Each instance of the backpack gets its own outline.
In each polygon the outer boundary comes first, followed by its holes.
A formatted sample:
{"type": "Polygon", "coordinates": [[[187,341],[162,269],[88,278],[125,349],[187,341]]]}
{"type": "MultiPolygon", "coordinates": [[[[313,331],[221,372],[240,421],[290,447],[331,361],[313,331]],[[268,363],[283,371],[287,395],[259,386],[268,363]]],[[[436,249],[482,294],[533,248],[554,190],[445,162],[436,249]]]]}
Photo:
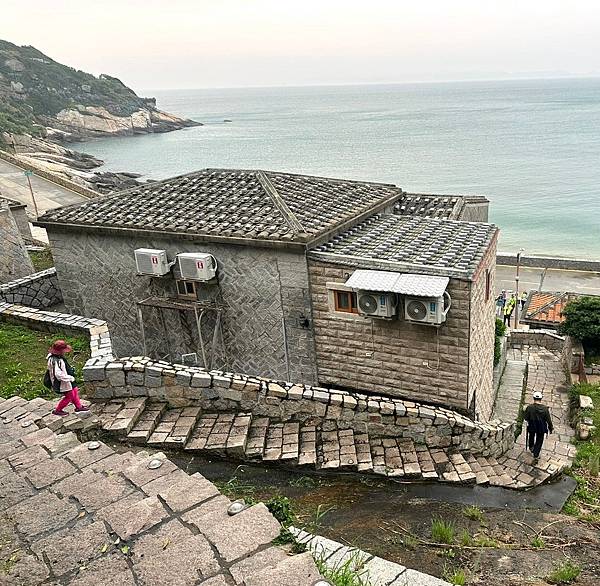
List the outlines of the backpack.
{"type": "MultiPolygon", "coordinates": [[[[43,385],[48,389],[56,391],[60,391],[60,381],[55,377],[53,382],[48,368],[47,368],[43,378],[43,385]]],[[[51,359],[55,367],[57,358],[52,357],[51,359]]]]}

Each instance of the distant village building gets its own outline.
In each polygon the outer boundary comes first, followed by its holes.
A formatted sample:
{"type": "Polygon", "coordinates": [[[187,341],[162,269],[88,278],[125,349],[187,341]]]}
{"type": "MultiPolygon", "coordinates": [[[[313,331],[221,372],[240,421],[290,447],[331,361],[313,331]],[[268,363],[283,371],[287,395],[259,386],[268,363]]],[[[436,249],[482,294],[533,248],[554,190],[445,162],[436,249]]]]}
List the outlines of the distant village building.
{"type": "Polygon", "coordinates": [[[568,303],[579,297],[577,293],[559,292],[551,292],[531,291],[529,295],[524,307],[520,321],[536,329],[557,329],[566,320],[563,311],[568,303]]]}
{"type": "Polygon", "coordinates": [[[115,195],[48,212],[38,222],[48,233],[66,306],[71,312],[108,320],[116,353],[122,356],[144,354],[171,361],[197,361],[201,366],[286,380],[368,391],[452,407],[484,420],[490,418],[493,404],[494,282],[497,228],[487,223],[488,201],[483,197],[410,194],[391,184],[325,178],[266,171],[209,169],[139,187],[115,195]]]}

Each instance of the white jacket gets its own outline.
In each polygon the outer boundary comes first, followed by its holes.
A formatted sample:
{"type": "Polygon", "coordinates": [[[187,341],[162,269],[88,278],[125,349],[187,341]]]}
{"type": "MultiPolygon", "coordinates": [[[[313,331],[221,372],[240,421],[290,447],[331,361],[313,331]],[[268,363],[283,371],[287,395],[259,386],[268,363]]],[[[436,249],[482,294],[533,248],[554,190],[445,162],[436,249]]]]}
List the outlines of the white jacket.
{"type": "Polygon", "coordinates": [[[60,392],[67,392],[73,389],[72,382],[76,379],[67,373],[65,363],[63,359],[49,353],[47,357],[48,370],[53,384],[56,379],[60,381],[60,392]]]}

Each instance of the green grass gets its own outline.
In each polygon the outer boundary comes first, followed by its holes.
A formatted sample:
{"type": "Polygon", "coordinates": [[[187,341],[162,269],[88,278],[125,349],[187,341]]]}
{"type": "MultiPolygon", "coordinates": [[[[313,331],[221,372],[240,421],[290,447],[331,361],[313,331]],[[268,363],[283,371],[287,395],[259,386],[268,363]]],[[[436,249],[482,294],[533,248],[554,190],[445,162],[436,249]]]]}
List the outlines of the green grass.
{"type": "Polygon", "coordinates": [[[69,357],[69,361],[76,368],[78,387],[83,390],[81,371],[86,361],[89,357],[89,340],[84,336],[72,336],[62,333],[50,333],[34,331],[23,327],[10,324],[0,323],[0,397],[7,398],[17,395],[27,399],[42,397],[52,399],[59,398],[56,393],[45,388],[42,382],[46,367],[46,358],[48,349],[55,339],[66,339],[73,348],[73,352],[69,357]]]}
{"type": "Polygon", "coordinates": [[[570,389],[571,402],[574,409],[578,408],[578,396],[582,394],[590,396],[594,404],[594,408],[579,412],[592,419],[597,429],[594,436],[588,440],[575,442],[577,450],[574,462],[570,473],[577,483],[577,487],[563,508],[563,512],[594,523],[600,523],[600,477],[595,475],[598,457],[600,459],[600,384],[577,383],[570,389]]]}
{"type": "Polygon", "coordinates": [[[360,558],[360,554],[357,553],[344,562],[332,567],[328,567],[322,558],[315,559],[318,570],[325,579],[335,586],[371,586],[367,577],[361,575],[361,568],[365,560],[360,558]]]}
{"type": "Polygon", "coordinates": [[[539,548],[544,548],[545,546],[545,542],[540,536],[536,536],[532,541],[531,543],[532,547],[539,548]]]}
{"type": "Polygon", "coordinates": [[[468,582],[468,571],[463,568],[450,568],[444,567],[442,578],[451,584],[458,586],[465,586],[468,582]]]}
{"type": "Polygon", "coordinates": [[[30,251],[29,254],[30,257],[35,270],[37,272],[45,270],[54,266],[54,262],[50,248],[46,248],[41,251],[30,251]]]}
{"type": "Polygon", "coordinates": [[[462,511],[463,515],[469,519],[476,521],[483,522],[484,518],[483,511],[479,507],[475,506],[468,506],[464,507],[462,511]]]}
{"type": "Polygon", "coordinates": [[[556,566],[553,570],[545,579],[548,583],[559,585],[572,583],[578,577],[581,572],[581,568],[576,564],[568,560],[556,566]]]}
{"type": "Polygon", "coordinates": [[[454,542],[455,530],[455,526],[453,522],[438,518],[432,520],[431,531],[432,540],[438,543],[451,544],[454,542]]]}

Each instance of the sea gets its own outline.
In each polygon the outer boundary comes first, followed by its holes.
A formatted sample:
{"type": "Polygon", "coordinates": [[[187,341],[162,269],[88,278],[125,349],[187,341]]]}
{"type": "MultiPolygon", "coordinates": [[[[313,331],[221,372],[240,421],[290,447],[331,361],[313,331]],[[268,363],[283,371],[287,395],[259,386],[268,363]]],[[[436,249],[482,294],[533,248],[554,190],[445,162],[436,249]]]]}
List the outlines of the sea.
{"type": "Polygon", "coordinates": [[[204,123],[200,126],[171,133],[100,139],[83,144],[80,148],[104,160],[106,170],[137,172],[150,179],[161,179],[208,167],[275,170],[370,181],[393,182],[407,191],[443,194],[483,194],[490,199],[490,220],[501,228],[499,250],[580,258],[600,258],[600,78],[306,87],[180,90],[143,92],[156,97],[160,109],[204,123]]]}

